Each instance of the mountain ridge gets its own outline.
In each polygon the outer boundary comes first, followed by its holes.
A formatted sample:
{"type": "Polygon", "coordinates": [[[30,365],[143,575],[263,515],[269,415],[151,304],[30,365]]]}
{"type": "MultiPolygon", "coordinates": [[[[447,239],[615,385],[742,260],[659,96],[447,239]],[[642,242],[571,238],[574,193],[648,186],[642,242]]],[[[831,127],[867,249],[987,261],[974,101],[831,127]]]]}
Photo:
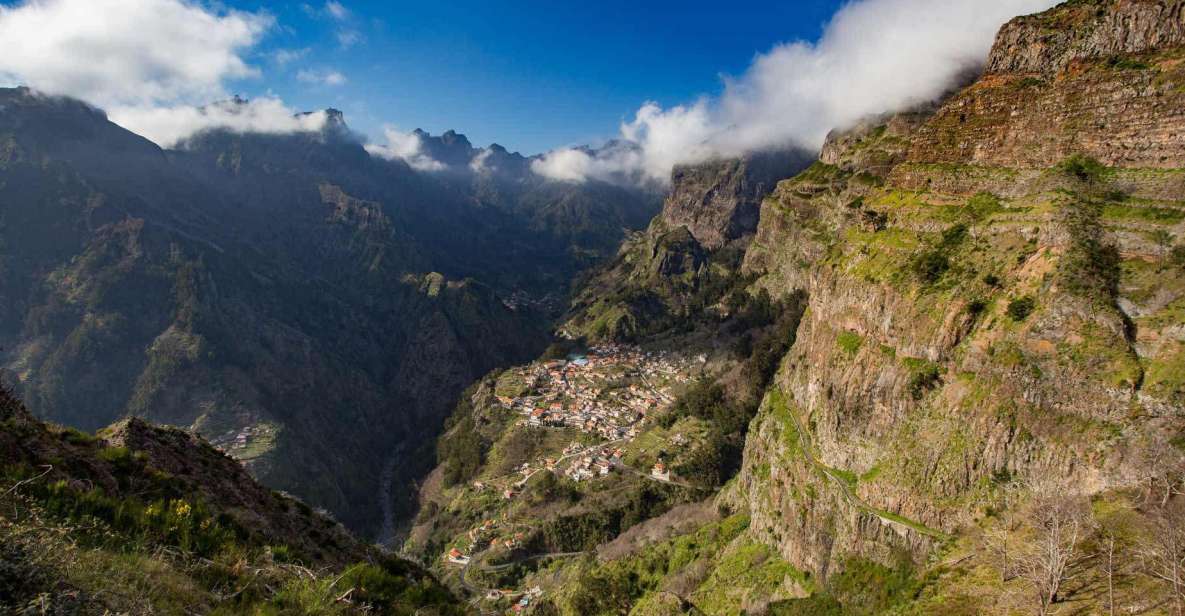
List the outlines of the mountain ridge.
{"type": "MultiPolygon", "coordinates": [[[[1185,263],[1185,191],[1180,129],[1184,2],[1147,0],[1076,0],[1003,26],[983,75],[940,102],[831,132],[816,164],[779,182],[760,199],[760,216],[752,237],[730,249],[706,250],[693,230],[694,216],[668,224],[669,207],[596,273],[574,302],[564,330],[579,342],[616,341],[709,357],[701,379],[648,418],[640,440],[668,456],[687,477],[708,476],[701,465],[690,475],[683,457],[702,443],[688,418],[735,418],[746,422],[739,472],[708,502],[691,530],[661,509],[610,549],[518,571],[520,586],[544,588],[543,613],[783,614],[1109,613],[1112,609],[1175,614],[1185,597],[1143,557],[1175,559],[1156,546],[1180,536],[1185,458],[1180,274],[1185,263]],[[786,346],[759,344],[738,316],[763,305],[800,318],[770,332],[786,346]],[[772,367],[750,416],[739,377],[741,362],[772,367]],[[1068,567],[1051,571],[1051,557],[1068,567]]],[[[470,505],[472,487],[428,494],[423,524],[444,526],[505,507],[543,530],[557,523],[543,508],[568,502],[526,483],[520,505],[470,505]]],[[[506,402],[483,402],[480,390],[471,401],[478,433],[503,425],[506,402]]],[[[478,481],[492,476],[517,428],[507,428],[476,467],[478,481]]],[[[715,183],[696,187],[693,175],[672,190],[710,201],[715,183]]],[[[599,490],[578,484],[576,500],[601,497],[617,479],[599,490]]],[[[487,569],[505,556],[475,550],[487,569]]],[[[506,373],[495,380],[495,391],[515,392],[506,373]]]]}
{"type": "MultiPolygon", "coordinates": [[[[571,247],[565,238],[571,215],[527,223],[526,202],[534,212],[562,205],[587,187],[539,185],[533,197],[514,186],[503,190],[503,207],[485,207],[469,183],[451,183],[369,155],[346,130],[273,136],[208,130],[167,151],[110,123],[102,112],[76,101],[5,89],[0,124],[4,243],[0,338],[19,391],[36,414],[93,430],[129,413],[190,427],[223,442],[248,433],[250,464],[262,479],[336,511],[353,529],[378,529],[380,508],[374,497],[383,464],[372,467],[350,460],[389,456],[396,442],[442,421],[454,395],[473,379],[507,361],[525,359],[545,347],[547,310],[564,294],[571,273],[592,263],[633,215],[650,207],[644,195],[617,190],[598,207],[614,208],[571,247]],[[429,289],[420,283],[428,275],[448,280],[429,289]]],[[[412,462],[395,478],[401,485],[419,472],[412,462]]]]}

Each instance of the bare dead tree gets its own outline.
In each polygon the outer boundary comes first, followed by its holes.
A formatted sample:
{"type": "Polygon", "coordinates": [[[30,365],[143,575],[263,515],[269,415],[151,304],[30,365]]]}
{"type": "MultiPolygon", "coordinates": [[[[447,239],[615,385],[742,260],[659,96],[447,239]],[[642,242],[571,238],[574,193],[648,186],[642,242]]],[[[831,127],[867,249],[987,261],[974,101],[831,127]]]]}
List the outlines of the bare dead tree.
{"type": "Polygon", "coordinates": [[[1083,499],[1050,491],[1037,494],[1026,516],[1030,531],[1014,555],[1014,562],[1018,576],[1029,583],[1042,616],[1049,614],[1054,606],[1063,599],[1062,592],[1067,582],[1081,573],[1080,565],[1088,556],[1081,550],[1080,542],[1087,534],[1092,521],[1083,499]]]}
{"type": "Polygon", "coordinates": [[[1185,616],[1185,503],[1178,499],[1156,509],[1152,514],[1149,528],[1139,545],[1142,569],[1145,574],[1168,587],[1176,616],[1185,616]]]}
{"type": "Polygon", "coordinates": [[[1167,436],[1161,434],[1154,437],[1152,442],[1145,447],[1139,463],[1142,480],[1147,485],[1144,495],[1144,505],[1154,504],[1159,507],[1164,508],[1172,498],[1185,495],[1185,459],[1174,445],[1170,443],[1167,436]]]}
{"type": "Polygon", "coordinates": [[[1107,598],[1108,612],[1109,616],[1115,616],[1115,600],[1114,585],[1116,574],[1116,538],[1113,532],[1109,530],[1104,530],[1102,534],[1103,569],[1106,577],[1107,587],[1107,598]]]}
{"type": "Polygon", "coordinates": [[[1011,489],[1007,489],[1001,499],[1001,508],[998,525],[991,529],[986,534],[985,541],[989,550],[993,553],[1000,563],[1000,583],[1006,583],[1012,576],[1010,558],[1010,543],[1013,539],[1013,535],[1015,528],[1016,518],[1014,508],[1016,499],[1015,494],[1011,489]]]}

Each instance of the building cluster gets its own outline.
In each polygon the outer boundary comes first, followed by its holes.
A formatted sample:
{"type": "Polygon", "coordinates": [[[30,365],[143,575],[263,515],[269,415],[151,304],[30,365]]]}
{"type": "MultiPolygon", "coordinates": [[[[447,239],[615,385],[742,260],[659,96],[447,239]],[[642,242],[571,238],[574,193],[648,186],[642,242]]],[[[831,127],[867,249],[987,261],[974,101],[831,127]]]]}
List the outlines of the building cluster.
{"type": "Polygon", "coordinates": [[[211,443],[223,451],[233,456],[245,455],[245,451],[255,440],[267,438],[274,432],[274,427],[264,424],[245,426],[236,430],[231,430],[221,435],[211,438],[211,443]]]}
{"type": "MultiPolygon", "coordinates": [[[[623,452],[620,448],[614,449],[602,448],[598,451],[587,451],[577,457],[563,472],[565,476],[577,482],[598,477],[608,476],[613,470],[621,465],[623,452]]],[[[557,466],[553,463],[549,468],[553,470],[557,466]]],[[[573,446],[579,449],[579,445],[575,444],[573,446]]]]}
{"type": "Polygon", "coordinates": [[[610,344],[592,347],[586,355],[574,355],[567,359],[536,363],[520,368],[518,376],[527,386],[530,394],[517,397],[499,396],[498,403],[523,415],[521,424],[531,428],[562,427],[573,428],[611,441],[632,439],[637,436],[646,417],[673,400],[669,390],[671,386],[688,381],[686,361],[666,352],[643,352],[636,348],[610,344]]]}
{"type": "Polygon", "coordinates": [[[478,553],[490,547],[501,547],[511,551],[518,549],[522,546],[525,535],[521,532],[515,532],[499,536],[499,524],[493,520],[488,519],[468,530],[467,537],[469,542],[465,549],[455,547],[450,549],[444,556],[444,560],[450,563],[464,565],[469,563],[473,555],[478,553]]]}
{"type": "MultiPolygon", "coordinates": [[[[574,354],[565,359],[534,363],[514,369],[510,376],[521,384],[519,396],[497,395],[498,404],[522,416],[517,426],[534,429],[573,428],[596,437],[595,444],[574,442],[558,453],[525,462],[508,475],[472,481],[471,487],[479,493],[490,489],[506,500],[513,500],[521,494],[531,477],[540,472],[548,472],[579,482],[608,476],[616,472],[631,472],[660,481],[671,481],[671,474],[661,460],[647,473],[629,469],[623,460],[625,443],[639,435],[647,420],[673,402],[672,389],[692,379],[691,361],[667,352],[644,352],[637,348],[611,344],[592,347],[587,354],[574,354]]],[[[522,547],[524,533],[500,531],[498,522],[486,520],[468,531],[468,543],[462,542],[443,554],[443,561],[463,566],[488,549],[518,550],[522,547]]],[[[486,599],[512,596],[520,598],[513,608],[517,611],[524,610],[538,594],[489,589],[486,599]]],[[[674,437],[680,445],[688,442],[681,433],[674,437]]]]}

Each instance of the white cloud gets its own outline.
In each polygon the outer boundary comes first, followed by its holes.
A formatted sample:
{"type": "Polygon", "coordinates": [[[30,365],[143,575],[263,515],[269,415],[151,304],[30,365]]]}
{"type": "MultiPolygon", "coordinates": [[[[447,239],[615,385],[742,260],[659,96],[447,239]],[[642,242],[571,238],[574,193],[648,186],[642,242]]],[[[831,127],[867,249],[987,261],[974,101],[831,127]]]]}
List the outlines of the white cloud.
{"type": "Polygon", "coordinates": [[[582,182],[592,178],[616,183],[641,184],[651,182],[644,170],[647,165],[643,149],[639,147],[631,147],[628,143],[623,147],[610,147],[595,151],[580,149],[563,149],[552,151],[542,158],[532,161],[531,168],[535,173],[551,179],[570,182],[582,182]]]}
{"type": "Polygon", "coordinates": [[[272,57],[275,63],[282,67],[301,59],[310,54],[311,48],[306,47],[297,49],[278,49],[272,53],[272,57]]]}
{"type": "Polygon", "coordinates": [[[348,49],[359,43],[361,43],[364,39],[363,35],[358,31],[351,29],[341,29],[336,34],[339,45],[342,49],[348,49]]]}
{"type": "Polygon", "coordinates": [[[262,97],[250,101],[230,100],[199,107],[188,105],[160,106],[128,106],[112,108],[108,113],[113,121],[123,126],[135,126],[137,133],[164,147],[172,147],[187,137],[204,130],[218,128],[239,132],[248,132],[278,134],[319,131],[324,127],[327,116],[324,110],[300,115],[276,97],[262,97]]]}
{"type": "Polygon", "coordinates": [[[350,16],[350,12],[344,5],[339,2],[331,0],[325,3],[325,11],[333,18],[340,21],[348,19],[350,16]]]}
{"type": "Polygon", "coordinates": [[[300,82],[332,86],[338,86],[343,85],[347,82],[347,78],[341,73],[335,70],[328,70],[320,71],[307,69],[298,71],[296,77],[300,82]]]}
{"type": "Polygon", "coordinates": [[[43,92],[75,96],[101,106],[124,104],[151,104],[181,100],[205,100],[224,95],[223,85],[225,81],[258,76],[258,71],[243,60],[240,53],[256,44],[273,22],[271,16],[233,11],[215,13],[181,0],[28,0],[13,7],[0,6],[0,36],[4,49],[0,56],[0,72],[43,92]]]}
{"type": "MultiPolygon", "coordinates": [[[[188,0],[26,0],[14,6],[0,5],[0,40],[5,50],[0,55],[0,80],[26,84],[41,92],[75,97],[106,109],[111,120],[167,148],[197,131],[218,127],[243,132],[276,133],[319,130],[325,124],[325,113],[299,115],[272,95],[247,102],[235,101],[206,105],[211,100],[228,99],[228,83],[259,76],[259,70],[242,59],[275,23],[269,14],[214,9],[212,4],[188,0]]],[[[276,50],[271,59],[282,65],[304,56],[308,49],[276,50]]],[[[337,72],[320,74],[321,82],[331,85],[343,83],[345,78],[337,72]]]]}
{"type": "Polygon", "coordinates": [[[422,139],[414,132],[403,132],[394,127],[388,126],[383,128],[387,144],[366,144],[365,149],[373,155],[391,160],[402,160],[415,169],[422,171],[439,171],[445,169],[445,165],[433,159],[422,151],[422,139]]]}
{"type": "Polygon", "coordinates": [[[327,18],[332,21],[338,22],[339,26],[334,34],[340,49],[348,49],[364,41],[365,37],[361,32],[350,25],[355,21],[353,13],[339,1],[329,0],[319,8],[307,3],[302,4],[302,9],[310,18],[317,19],[327,18]]]}
{"type": "Polygon", "coordinates": [[[621,124],[620,137],[639,146],[642,152],[619,149],[597,156],[570,149],[551,152],[532,166],[537,174],[573,181],[606,177],[631,169],[650,181],[666,182],[674,164],[700,161],[716,156],[734,156],[752,150],[793,145],[817,149],[830,129],[847,126],[871,115],[898,110],[937,98],[967,72],[982,66],[998,28],[1011,17],[1052,7],[1058,0],[858,0],[844,6],[831,20],[817,44],[799,42],[780,45],[757,57],[742,76],[727,80],[720,96],[666,109],[654,103],[643,104],[632,121],[621,124]]]}

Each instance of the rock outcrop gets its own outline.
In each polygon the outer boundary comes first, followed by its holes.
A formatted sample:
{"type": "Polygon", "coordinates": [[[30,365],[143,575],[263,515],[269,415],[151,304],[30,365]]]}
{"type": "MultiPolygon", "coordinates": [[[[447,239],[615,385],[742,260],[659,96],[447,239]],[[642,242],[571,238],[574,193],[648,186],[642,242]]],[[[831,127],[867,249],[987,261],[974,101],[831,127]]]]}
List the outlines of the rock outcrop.
{"type": "Polygon", "coordinates": [[[1066,4],[1052,12],[1015,19],[1003,28],[993,49],[984,77],[948,101],[912,140],[908,165],[895,174],[904,184],[917,189],[959,172],[943,165],[970,165],[1019,171],[1049,168],[1073,154],[1083,154],[1113,166],[1169,169],[1185,167],[1185,149],[1179,136],[1185,129],[1185,94],[1179,86],[1185,74],[1185,3],[1142,0],[1066,4]]]}
{"type": "Polygon", "coordinates": [[[660,332],[688,318],[689,311],[698,310],[696,295],[709,288],[724,287],[737,271],[743,254],[757,228],[758,206],[780,179],[792,176],[807,165],[807,157],[799,150],[760,153],[678,167],[672,172],[672,186],[661,211],[644,233],[635,234],[624,243],[614,261],[599,269],[575,296],[564,332],[594,339],[633,340],[660,332]]]}
{"type": "Polygon", "coordinates": [[[753,234],[757,227],[761,199],[772,190],[778,181],[787,177],[788,172],[801,167],[804,157],[800,151],[773,151],[746,155],[740,158],[716,160],[694,165],[677,166],[672,172],[671,189],[665,200],[661,217],[669,228],[686,227],[699,244],[709,250],[715,250],[730,242],[753,234]]]}

